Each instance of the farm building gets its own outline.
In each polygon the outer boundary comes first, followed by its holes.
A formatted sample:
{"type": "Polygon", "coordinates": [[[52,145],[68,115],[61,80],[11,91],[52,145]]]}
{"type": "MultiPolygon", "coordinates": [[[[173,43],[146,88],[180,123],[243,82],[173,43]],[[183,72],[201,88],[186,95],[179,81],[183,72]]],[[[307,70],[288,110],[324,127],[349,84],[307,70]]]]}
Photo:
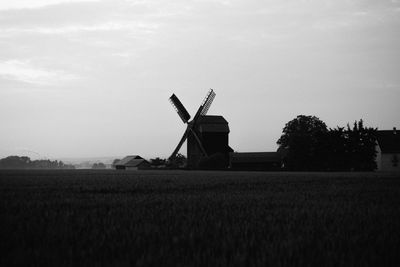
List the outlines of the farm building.
{"type": "Polygon", "coordinates": [[[397,132],[396,128],[393,128],[393,130],[383,130],[377,131],[377,155],[376,159],[377,165],[377,171],[396,171],[400,172],[400,133],[397,132]]]}
{"type": "Polygon", "coordinates": [[[135,170],[150,169],[150,164],[148,161],[137,155],[130,155],[132,156],[127,156],[115,164],[115,168],[118,170],[135,170]]]}
{"type": "Polygon", "coordinates": [[[250,170],[267,171],[271,171],[280,170],[282,165],[282,157],[281,153],[277,152],[254,152],[242,153],[234,152],[230,154],[230,168],[234,170],[250,170]]]}

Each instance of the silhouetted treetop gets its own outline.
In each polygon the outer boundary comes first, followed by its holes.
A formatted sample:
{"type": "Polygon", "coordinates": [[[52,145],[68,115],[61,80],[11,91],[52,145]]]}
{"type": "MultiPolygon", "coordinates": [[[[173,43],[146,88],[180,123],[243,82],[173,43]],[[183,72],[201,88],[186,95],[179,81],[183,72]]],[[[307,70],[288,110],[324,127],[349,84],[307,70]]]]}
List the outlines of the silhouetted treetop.
{"type": "Polygon", "coordinates": [[[363,119],[354,122],[352,129],[348,123],[347,128],[341,127],[328,130],[325,123],[315,116],[308,116],[300,115],[288,122],[283,129],[283,134],[277,142],[280,151],[284,151],[284,161],[285,169],[289,170],[336,171],[371,171],[376,169],[376,133],[377,129],[364,127],[363,119]]]}
{"type": "Polygon", "coordinates": [[[318,155],[321,153],[322,142],[322,136],[328,132],[326,124],[321,120],[318,117],[312,116],[299,115],[294,119],[288,122],[283,129],[283,133],[277,142],[280,151],[286,151],[286,155],[284,161],[285,167],[290,170],[313,170],[321,168],[321,163],[318,155]]]}
{"type": "Polygon", "coordinates": [[[157,158],[150,159],[151,165],[156,167],[166,165],[167,160],[165,159],[159,158],[161,157],[155,157],[157,158]]]}

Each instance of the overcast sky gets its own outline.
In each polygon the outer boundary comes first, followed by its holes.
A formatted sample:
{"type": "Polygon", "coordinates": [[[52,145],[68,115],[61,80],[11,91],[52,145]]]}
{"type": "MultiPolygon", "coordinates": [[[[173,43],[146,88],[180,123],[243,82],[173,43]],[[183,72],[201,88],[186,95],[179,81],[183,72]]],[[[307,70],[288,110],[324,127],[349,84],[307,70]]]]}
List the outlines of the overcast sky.
{"type": "Polygon", "coordinates": [[[213,88],[217,94],[208,114],[222,115],[228,120],[230,128],[230,146],[237,151],[276,151],[276,143],[286,122],[300,114],[317,116],[331,127],[342,126],[362,118],[368,126],[389,129],[400,126],[400,0],[198,0],[101,0],[97,1],[63,0],[15,0],[0,2],[0,157],[17,154],[39,155],[50,158],[69,157],[118,156],[137,154],[147,157],[168,157],[186,128],[167,100],[174,92],[193,116],[209,88],[213,88]]]}

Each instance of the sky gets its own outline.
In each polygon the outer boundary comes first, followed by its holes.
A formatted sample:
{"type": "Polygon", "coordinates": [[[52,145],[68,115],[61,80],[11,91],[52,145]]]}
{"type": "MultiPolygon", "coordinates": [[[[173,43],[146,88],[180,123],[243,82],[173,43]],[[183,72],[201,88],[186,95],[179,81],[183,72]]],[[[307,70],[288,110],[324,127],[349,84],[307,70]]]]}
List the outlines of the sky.
{"type": "MultiPolygon", "coordinates": [[[[5,1],[0,2],[0,156],[23,155],[41,158],[120,156],[138,154],[148,158],[170,156],[186,128],[168,101],[172,92],[176,94],[193,116],[210,87],[216,92],[216,96],[208,115],[223,115],[230,125],[229,144],[236,151],[276,151],[276,143],[286,123],[300,114],[317,116],[332,128],[363,119],[366,125],[383,129],[400,128],[400,0],[135,0],[21,0],[5,1]]],[[[186,153],[185,145],[180,152],[186,153]]]]}

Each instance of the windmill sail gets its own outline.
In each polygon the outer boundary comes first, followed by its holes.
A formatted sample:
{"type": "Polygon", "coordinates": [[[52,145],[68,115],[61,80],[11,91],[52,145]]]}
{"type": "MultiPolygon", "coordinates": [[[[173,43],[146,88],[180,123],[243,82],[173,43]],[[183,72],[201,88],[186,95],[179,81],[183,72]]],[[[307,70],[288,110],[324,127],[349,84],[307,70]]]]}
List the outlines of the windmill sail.
{"type": "Polygon", "coordinates": [[[207,115],[206,114],[211,105],[213,100],[214,100],[216,94],[215,93],[213,90],[214,89],[210,89],[197,111],[193,120],[193,124],[195,124],[196,123],[198,118],[203,115],[207,115]]]}
{"type": "Polygon", "coordinates": [[[214,91],[211,88],[210,90],[202,104],[202,109],[201,114],[202,116],[206,115],[216,95],[214,91]]]}
{"type": "Polygon", "coordinates": [[[184,123],[187,123],[189,120],[191,116],[190,115],[181,102],[175,94],[174,94],[169,98],[170,102],[180,117],[184,123]]]}
{"type": "Polygon", "coordinates": [[[206,156],[207,156],[207,153],[200,139],[196,133],[192,128],[191,126],[188,126],[181,139],[177,146],[169,158],[169,159],[173,159],[176,156],[183,144],[186,140],[188,137],[188,135],[189,133],[193,135],[202,153],[206,156]]]}
{"type": "Polygon", "coordinates": [[[169,158],[170,159],[174,158],[179,151],[183,144],[186,140],[189,132],[189,129],[187,129],[184,133],[180,141],[175,149],[169,158]]]}

